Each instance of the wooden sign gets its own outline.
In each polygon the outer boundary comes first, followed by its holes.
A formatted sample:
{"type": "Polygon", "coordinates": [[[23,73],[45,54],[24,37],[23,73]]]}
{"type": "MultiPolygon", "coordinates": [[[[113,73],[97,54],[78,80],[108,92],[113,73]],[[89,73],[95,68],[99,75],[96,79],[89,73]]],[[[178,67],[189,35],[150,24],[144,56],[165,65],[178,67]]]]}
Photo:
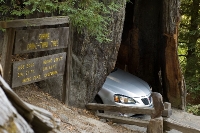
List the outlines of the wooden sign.
{"type": "Polygon", "coordinates": [[[66,48],[68,44],[69,30],[69,28],[67,27],[63,27],[59,28],[55,28],[41,29],[21,30],[16,30],[15,45],[14,54],[25,53],[33,52],[50,50],[62,48],[66,48]]]}
{"type": "Polygon", "coordinates": [[[28,59],[23,61],[18,61],[13,63],[13,72],[12,83],[12,87],[17,87],[23,85],[29,84],[35,82],[41,81],[42,80],[60,75],[63,75],[65,70],[66,54],[65,52],[57,54],[41,57],[32,59],[28,59]]]}

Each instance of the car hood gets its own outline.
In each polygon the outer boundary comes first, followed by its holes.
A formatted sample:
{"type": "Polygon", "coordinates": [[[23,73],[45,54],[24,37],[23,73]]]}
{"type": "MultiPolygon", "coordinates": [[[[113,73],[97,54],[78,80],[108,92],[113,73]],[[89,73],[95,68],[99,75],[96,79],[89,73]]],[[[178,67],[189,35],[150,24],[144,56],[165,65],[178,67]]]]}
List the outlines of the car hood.
{"type": "Polygon", "coordinates": [[[139,78],[135,76],[120,69],[117,69],[117,70],[111,73],[107,78],[102,88],[103,89],[108,89],[116,94],[120,94],[125,95],[131,97],[143,97],[149,95],[151,92],[149,85],[146,82],[139,78]]]}

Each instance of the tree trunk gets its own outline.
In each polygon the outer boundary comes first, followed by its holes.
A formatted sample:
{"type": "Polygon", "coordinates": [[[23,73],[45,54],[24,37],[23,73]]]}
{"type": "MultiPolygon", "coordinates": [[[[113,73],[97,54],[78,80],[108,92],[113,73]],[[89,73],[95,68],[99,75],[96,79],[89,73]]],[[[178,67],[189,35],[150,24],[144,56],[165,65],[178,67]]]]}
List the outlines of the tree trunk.
{"type": "Polygon", "coordinates": [[[138,76],[146,81],[152,86],[153,90],[154,91],[159,92],[163,95],[158,73],[160,70],[160,52],[159,50],[161,46],[160,41],[160,37],[161,31],[160,29],[161,25],[160,21],[161,15],[160,13],[161,9],[161,1],[157,0],[150,1],[144,0],[136,0],[135,3],[134,16],[132,29],[130,33],[130,35],[128,39],[130,42],[128,42],[129,51],[128,56],[128,71],[133,74],[138,76]]]}
{"type": "Polygon", "coordinates": [[[164,101],[168,101],[171,102],[173,107],[184,108],[185,106],[185,86],[183,77],[180,69],[178,57],[177,52],[177,31],[179,19],[179,0],[174,1],[170,0],[171,1],[163,0],[164,1],[156,0],[131,0],[131,3],[128,3],[126,9],[126,15],[124,28],[121,47],[120,48],[117,62],[117,66],[125,70],[127,66],[129,72],[141,78],[147,82],[152,87],[153,91],[161,93],[163,95],[164,101]]]}
{"type": "Polygon", "coordinates": [[[162,2],[158,0],[146,1],[148,0],[131,0],[131,2],[127,4],[126,11],[126,15],[124,28],[121,47],[120,48],[117,63],[116,65],[121,68],[125,69],[124,65],[127,66],[129,72],[141,78],[147,82],[152,86],[153,91],[159,92],[163,94],[159,75],[159,71],[161,71],[161,67],[160,63],[161,59],[160,53],[161,54],[160,50],[162,45],[160,40],[161,30],[161,8],[162,2]]]}
{"type": "Polygon", "coordinates": [[[111,71],[114,68],[117,57],[118,51],[121,41],[121,36],[123,28],[123,25],[125,13],[125,6],[126,0],[121,0],[123,1],[119,1],[119,2],[121,6],[119,12],[114,12],[110,14],[110,18],[114,18],[114,20],[110,23],[108,28],[110,32],[110,33],[109,37],[112,41],[108,43],[102,43],[97,42],[94,38],[88,37],[87,32],[83,35],[77,34],[76,31],[73,35],[72,58],[71,84],[69,98],[69,105],[71,105],[81,107],[85,107],[85,103],[92,102],[95,96],[102,86],[106,78],[106,77],[111,71]]]}
{"type": "Polygon", "coordinates": [[[177,108],[184,109],[186,104],[185,97],[186,95],[185,84],[183,76],[181,72],[180,66],[178,58],[177,49],[178,43],[177,45],[178,27],[180,20],[180,16],[179,12],[180,2],[179,0],[164,0],[163,3],[163,22],[162,20],[163,26],[162,25],[163,35],[163,52],[163,57],[162,61],[163,69],[162,73],[163,77],[163,86],[168,99],[172,106],[177,108]]]}

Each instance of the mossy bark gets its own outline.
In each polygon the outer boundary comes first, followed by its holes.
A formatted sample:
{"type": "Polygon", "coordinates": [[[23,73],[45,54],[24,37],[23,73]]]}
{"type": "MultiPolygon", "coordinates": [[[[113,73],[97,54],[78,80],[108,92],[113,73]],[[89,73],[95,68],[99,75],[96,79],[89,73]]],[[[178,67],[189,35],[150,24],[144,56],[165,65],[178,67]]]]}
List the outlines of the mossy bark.
{"type": "Polygon", "coordinates": [[[125,5],[126,1],[125,0],[118,2],[121,6],[119,11],[118,12],[114,12],[110,14],[110,18],[113,18],[113,21],[110,23],[108,28],[110,32],[109,37],[112,41],[108,43],[101,43],[97,42],[94,38],[88,36],[87,33],[83,34],[82,35],[75,32],[74,33],[73,37],[72,56],[72,60],[71,85],[69,97],[69,105],[77,106],[80,107],[84,107],[86,103],[91,102],[92,102],[95,96],[102,86],[106,78],[106,77],[111,71],[114,67],[117,59],[118,51],[121,41],[121,36],[123,28],[123,25],[125,13],[125,5]]]}

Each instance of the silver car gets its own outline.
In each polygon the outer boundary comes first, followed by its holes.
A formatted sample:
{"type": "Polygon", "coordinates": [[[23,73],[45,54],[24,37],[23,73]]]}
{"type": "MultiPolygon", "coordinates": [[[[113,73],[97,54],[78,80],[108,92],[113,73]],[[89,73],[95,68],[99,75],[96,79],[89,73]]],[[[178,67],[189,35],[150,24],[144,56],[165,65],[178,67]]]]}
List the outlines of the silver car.
{"type": "Polygon", "coordinates": [[[95,101],[98,103],[116,105],[128,106],[143,107],[152,107],[151,89],[149,85],[146,82],[139,78],[133,75],[118,68],[117,68],[107,76],[105,83],[104,82],[103,86],[98,93],[95,98],[95,101]]]}

